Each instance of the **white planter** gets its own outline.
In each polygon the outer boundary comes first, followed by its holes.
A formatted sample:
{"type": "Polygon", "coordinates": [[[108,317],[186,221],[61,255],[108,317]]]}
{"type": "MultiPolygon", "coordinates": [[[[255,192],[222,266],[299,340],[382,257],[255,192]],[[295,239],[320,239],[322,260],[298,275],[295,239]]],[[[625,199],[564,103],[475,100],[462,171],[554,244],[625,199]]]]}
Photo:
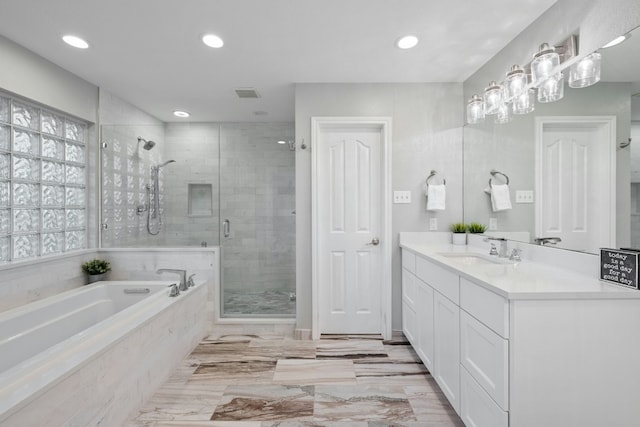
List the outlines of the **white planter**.
{"type": "Polygon", "coordinates": [[[466,245],[467,243],[467,234],[465,233],[452,233],[452,243],[455,245],[466,245]]]}

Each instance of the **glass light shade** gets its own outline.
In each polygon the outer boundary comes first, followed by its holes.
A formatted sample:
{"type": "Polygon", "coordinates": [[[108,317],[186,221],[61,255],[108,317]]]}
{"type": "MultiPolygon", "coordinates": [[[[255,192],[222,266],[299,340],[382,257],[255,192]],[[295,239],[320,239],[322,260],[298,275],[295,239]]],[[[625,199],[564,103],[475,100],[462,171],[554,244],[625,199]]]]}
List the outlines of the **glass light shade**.
{"type": "Polygon", "coordinates": [[[560,58],[553,47],[551,47],[545,43],[540,46],[540,47],[538,52],[534,55],[534,59],[531,63],[531,67],[532,83],[537,86],[552,76],[555,70],[560,64],[560,58]]]}
{"type": "Polygon", "coordinates": [[[554,102],[559,100],[563,98],[564,92],[564,77],[563,73],[559,73],[543,81],[538,88],[538,101],[542,103],[554,102]]]}
{"type": "Polygon", "coordinates": [[[503,88],[494,81],[489,83],[489,87],[485,89],[484,95],[484,99],[485,115],[490,115],[497,114],[500,106],[503,102],[503,88]]]}
{"type": "Polygon", "coordinates": [[[514,98],[520,95],[526,89],[527,83],[527,76],[525,72],[522,68],[517,65],[515,65],[511,67],[511,69],[506,75],[504,86],[505,102],[512,102],[514,98]]]}
{"type": "Polygon", "coordinates": [[[513,99],[512,106],[513,113],[518,115],[525,114],[535,111],[535,89],[530,89],[527,91],[522,93],[513,99]]]}
{"type": "Polygon", "coordinates": [[[499,107],[496,116],[495,114],[494,122],[497,124],[503,124],[511,122],[513,118],[511,111],[511,107],[509,103],[503,103],[499,107]]]}
{"type": "Polygon", "coordinates": [[[481,97],[477,95],[473,95],[467,105],[467,122],[470,124],[475,124],[479,123],[483,121],[485,117],[484,109],[484,105],[483,101],[481,97]]]}
{"type": "Polygon", "coordinates": [[[600,81],[601,75],[601,54],[597,52],[594,52],[571,66],[568,81],[570,87],[575,88],[581,88],[590,86],[600,81]]]}

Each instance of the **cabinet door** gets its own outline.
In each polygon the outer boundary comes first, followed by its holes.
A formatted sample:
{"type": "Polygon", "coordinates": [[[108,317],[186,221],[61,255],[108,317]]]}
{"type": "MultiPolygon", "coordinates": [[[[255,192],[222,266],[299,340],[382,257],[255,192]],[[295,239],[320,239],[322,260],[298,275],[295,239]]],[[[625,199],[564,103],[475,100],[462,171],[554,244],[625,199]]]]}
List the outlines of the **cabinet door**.
{"type": "Polygon", "coordinates": [[[434,346],[435,351],[434,356],[434,377],[442,390],[455,410],[459,413],[460,409],[460,398],[459,394],[460,386],[460,352],[459,307],[438,292],[434,291],[434,346]]]}
{"type": "Polygon", "coordinates": [[[508,413],[500,408],[486,392],[473,378],[463,366],[461,369],[461,410],[460,416],[466,426],[481,427],[508,427],[508,413]]]}
{"type": "Polygon", "coordinates": [[[434,356],[434,289],[417,279],[418,288],[417,305],[420,309],[417,313],[418,321],[418,343],[417,352],[419,356],[428,370],[433,374],[434,366],[433,362],[434,356]]]}

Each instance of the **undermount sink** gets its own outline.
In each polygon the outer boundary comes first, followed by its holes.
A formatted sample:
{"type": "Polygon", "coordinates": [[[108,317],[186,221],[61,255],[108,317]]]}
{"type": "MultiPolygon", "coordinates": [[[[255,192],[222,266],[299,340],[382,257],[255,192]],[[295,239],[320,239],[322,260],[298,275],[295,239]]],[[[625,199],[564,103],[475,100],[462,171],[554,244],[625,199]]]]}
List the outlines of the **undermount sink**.
{"type": "Polygon", "coordinates": [[[508,259],[502,259],[492,256],[480,253],[466,252],[443,252],[438,254],[466,265],[480,265],[503,264],[509,263],[508,259]]]}

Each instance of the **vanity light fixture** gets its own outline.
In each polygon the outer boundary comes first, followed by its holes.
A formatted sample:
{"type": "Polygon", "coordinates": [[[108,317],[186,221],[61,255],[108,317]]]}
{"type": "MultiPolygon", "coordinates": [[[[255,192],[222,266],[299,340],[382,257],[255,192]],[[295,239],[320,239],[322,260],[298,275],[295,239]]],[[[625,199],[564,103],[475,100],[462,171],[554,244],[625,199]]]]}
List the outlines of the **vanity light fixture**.
{"type": "Polygon", "coordinates": [[[503,102],[503,90],[502,86],[498,84],[494,81],[490,81],[489,86],[485,89],[484,96],[484,115],[490,115],[497,114],[500,107],[503,102]]]}
{"type": "Polygon", "coordinates": [[[511,110],[511,104],[504,102],[498,107],[498,111],[495,116],[494,121],[497,124],[503,124],[508,123],[512,121],[513,117],[511,110]]]}
{"type": "Polygon", "coordinates": [[[535,110],[535,98],[536,94],[534,89],[529,89],[514,98],[512,102],[512,107],[513,113],[518,115],[527,114],[535,110]]]}
{"type": "Polygon", "coordinates": [[[571,88],[582,88],[590,86],[600,81],[601,75],[601,54],[595,51],[570,67],[568,83],[571,88]]]}
{"type": "Polygon", "coordinates": [[[535,86],[539,86],[543,82],[551,77],[556,69],[560,64],[560,58],[559,53],[555,52],[555,48],[546,43],[540,45],[538,52],[534,54],[534,58],[531,64],[531,68],[532,82],[535,86]]]}
{"type": "Polygon", "coordinates": [[[514,98],[518,96],[523,93],[526,89],[527,84],[528,80],[525,70],[518,65],[513,65],[510,70],[506,75],[504,83],[504,92],[505,102],[512,102],[514,98]]]}
{"type": "Polygon", "coordinates": [[[212,48],[221,48],[224,44],[223,39],[218,36],[214,34],[207,34],[202,37],[202,39],[203,43],[208,46],[212,48]]]}
{"type": "Polygon", "coordinates": [[[190,116],[190,113],[186,111],[180,110],[176,110],[173,112],[174,116],[182,118],[186,118],[190,116]]]}
{"type": "Polygon", "coordinates": [[[407,35],[400,38],[396,41],[396,47],[397,47],[404,50],[409,49],[414,47],[418,44],[419,40],[416,36],[412,35],[407,35]]]}
{"type": "Polygon", "coordinates": [[[69,45],[76,48],[83,49],[87,49],[89,46],[88,42],[87,42],[83,39],[79,37],[71,35],[64,35],[62,38],[63,41],[69,45]]]}
{"type": "Polygon", "coordinates": [[[483,122],[485,117],[484,108],[484,103],[482,98],[478,95],[474,94],[468,103],[466,107],[467,117],[467,122],[470,124],[475,124],[483,122]]]}

